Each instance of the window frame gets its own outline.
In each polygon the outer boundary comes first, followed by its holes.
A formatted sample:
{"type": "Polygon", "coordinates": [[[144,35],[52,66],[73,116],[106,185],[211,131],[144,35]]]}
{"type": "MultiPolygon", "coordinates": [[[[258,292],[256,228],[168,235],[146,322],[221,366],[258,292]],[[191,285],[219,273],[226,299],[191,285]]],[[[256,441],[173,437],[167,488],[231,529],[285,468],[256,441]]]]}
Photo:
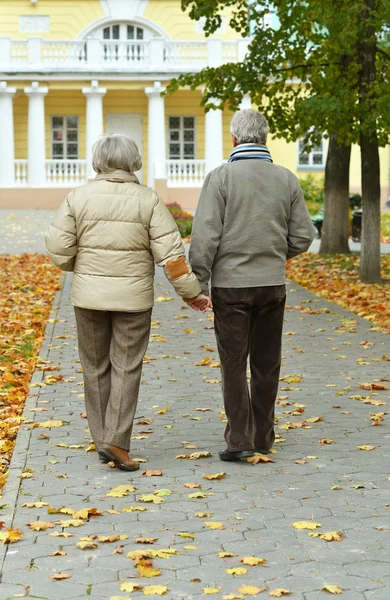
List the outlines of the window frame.
{"type": "Polygon", "coordinates": [[[297,170],[318,171],[325,169],[326,155],[325,143],[325,139],[322,135],[320,144],[321,146],[321,151],[313,149],[308,152],[300,152],[300,143],[304,142],[304,138],[299,138],[297,141],[297,170]],[[300,161],[301,154],[306,154],[308,157],[308,164],[301,164],[300,161]],[[314,163],[313,160],[314,155],[318,155],[321,154],[322,158],[321,163],[314,163]]]}
{"type": "Polygon", "coordinates": [[[50,116],[51,122],[51,126],[50,149],[51,160],[64,160],[68,161],[79,160],[80,152],[80,120],[79,115],[69,114],[64,115],[56,114],[50,116]],[[53,147],[55,143],[62,143],[64,152],[62,158],[56,157],[54,155],[54,149],[53,147]],[[77,150],[76,157],[68,157],[67,144],[69,143],[77,144],[77,150]],[[68,130],[73,131],[77,131],[77,140],[75,141],[68,142],[67,135],[68,130]],[[73,118],[77,119],[77,128],[68,128],[67,123],[67,118],[73,118]],[[64,119],[62,129],[58,127],[54,127],[53,122],[55,118],[60,118],[64,119]],[[62,130],[63,134],[63,138],[61,142],[55,141],[54,138],[54,132],[62,130]],[[66,124],[64,127],[64,121],[66,124]]]}
{"type": "Polygon", "coordinates": [[[167,153],[170,160],[196,160],[197,148],[197,133],[196,128],[197,124],[195,115],[168,115],[168,128],[167,145],[168,143],[167,153]],[[179,143],[180,147],[180,157],[171,158],[170,145],[172,143],[179,143]],[[194,148],[193,157],[189,158],[185,157],[184,148],[185,143],[189,143],[193,144],[194,148]],[[174,128],[170,129],[170,118],[180,118],[180,125],[179,129],[174,128]],[[184,140],[184,132],[185,130],[193,131],[194,135],[193,141],[189,142],[184,140]],[[192,118],[194,122],[193,128],[184,128],[184,118],[192,118]],[[179,131],[179,141],[170,141],[170,135],[171,131],[179,131]]]}

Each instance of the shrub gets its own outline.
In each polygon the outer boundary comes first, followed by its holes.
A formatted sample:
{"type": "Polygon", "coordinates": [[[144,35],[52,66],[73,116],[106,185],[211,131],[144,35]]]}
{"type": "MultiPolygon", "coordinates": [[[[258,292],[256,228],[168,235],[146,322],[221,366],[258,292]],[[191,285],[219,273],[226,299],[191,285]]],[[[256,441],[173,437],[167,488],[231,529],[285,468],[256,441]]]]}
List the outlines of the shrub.
{"type": "Polygon", "coordinates": [[[193,220],[193,216],[191,213],[184,211],[178,203],[171,203],[166,205],[175,220],[181,235],[183,238],[191,235],[192,229],[193,220]]]}
{"type": "Polygon", "coordinates": [[[318,212],[323,206],[324,200],[324,180],[316,178],[312,175],[308,175],[307,177],[299,179],[300,186],[301,186],[306,203],[309,210],[310,214],[314,214],[318,212]]]}

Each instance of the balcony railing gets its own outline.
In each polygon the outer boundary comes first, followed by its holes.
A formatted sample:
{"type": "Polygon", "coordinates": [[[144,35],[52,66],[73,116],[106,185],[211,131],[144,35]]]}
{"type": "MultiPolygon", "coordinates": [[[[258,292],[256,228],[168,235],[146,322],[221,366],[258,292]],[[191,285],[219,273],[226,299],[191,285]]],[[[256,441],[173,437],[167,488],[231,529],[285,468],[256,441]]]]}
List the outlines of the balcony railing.
{"type": "Polygon", "coordinates": [[[166,175],[168,187],[201,187],[203,184],[205,176],[205,160],[166,160],[166,175]]]}
{"type": "Polygon", "coordinates": [[[148,40],[131,40],[127,41],[94,39],[80,40],[43,40],[37,37],[32,37],[25,40],[12,40],[7,37],[0,37],[0,71],[9,73],[36,72],[50,72],[71,70],[75,72],[100,72],[116,70],[145,72],[166,71],[196,71],[208,65],[215,66],[229,62],[235,62],[243,60],[247,51],[249,41],[244,39],[226,42],[214,39],[206,41],[170,41],[159,38],[148,40]]]}
{"type": "Polygon", "coordinates": [[[18,159],[14,161],[15,171],[15,185],[19,186],[23,186],[27,185],[28,177],[28,163],[27,159],[18,159]]]}
{"type": "Polygon", "coordinates": [[[46,184],[48,187],[55,186],[68,186],[81,185],[87,182],[86,167],[86,160],[56,160],[52,159],[50,160],[46,160],[46,184]]]}

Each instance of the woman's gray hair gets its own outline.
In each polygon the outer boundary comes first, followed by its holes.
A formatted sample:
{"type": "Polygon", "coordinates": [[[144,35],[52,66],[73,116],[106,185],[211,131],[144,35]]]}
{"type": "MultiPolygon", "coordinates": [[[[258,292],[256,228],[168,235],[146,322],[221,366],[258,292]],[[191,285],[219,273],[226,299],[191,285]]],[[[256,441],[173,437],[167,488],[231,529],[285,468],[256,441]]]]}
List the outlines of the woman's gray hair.
{"type": "Polygon", "coordinates": [[[94,144],[92,150],[92,166],[96,173],[111,172],[120,169],[132,173],[141,169],[142,165],[142,160],[135,142],[125,135],[117,134],[100,137],[94,144]]]}
{"type": "Polygon", "coordinates": [[[230,133],[235,136],[238,144],[249,143],[262,144],[266,144],[269,131],[269,125],[264,115],[257,111],[252,109],[244,109],[236,112],[232,119],[230,127],[230,133]]]}

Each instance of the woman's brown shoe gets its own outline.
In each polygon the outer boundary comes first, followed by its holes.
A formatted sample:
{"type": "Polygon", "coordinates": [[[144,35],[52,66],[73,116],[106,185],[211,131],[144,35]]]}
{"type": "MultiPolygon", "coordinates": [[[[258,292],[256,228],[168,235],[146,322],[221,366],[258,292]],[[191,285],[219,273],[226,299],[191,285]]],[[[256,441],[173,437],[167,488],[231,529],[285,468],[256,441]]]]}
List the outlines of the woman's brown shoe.
{"type": "Polygon", "coordinates": [[[117,447],[112,445],[107,444],[103,444],[99,451],[99,455],[105,458],[108,462],[110,461],[114,462],[115,466],[120,469],[126,471],[135,471],[139,469],[139,463],[135,461],[130,459],[126,450],[117,447]],[[126,454],[128,458],[125,458],[126,454]]]}

